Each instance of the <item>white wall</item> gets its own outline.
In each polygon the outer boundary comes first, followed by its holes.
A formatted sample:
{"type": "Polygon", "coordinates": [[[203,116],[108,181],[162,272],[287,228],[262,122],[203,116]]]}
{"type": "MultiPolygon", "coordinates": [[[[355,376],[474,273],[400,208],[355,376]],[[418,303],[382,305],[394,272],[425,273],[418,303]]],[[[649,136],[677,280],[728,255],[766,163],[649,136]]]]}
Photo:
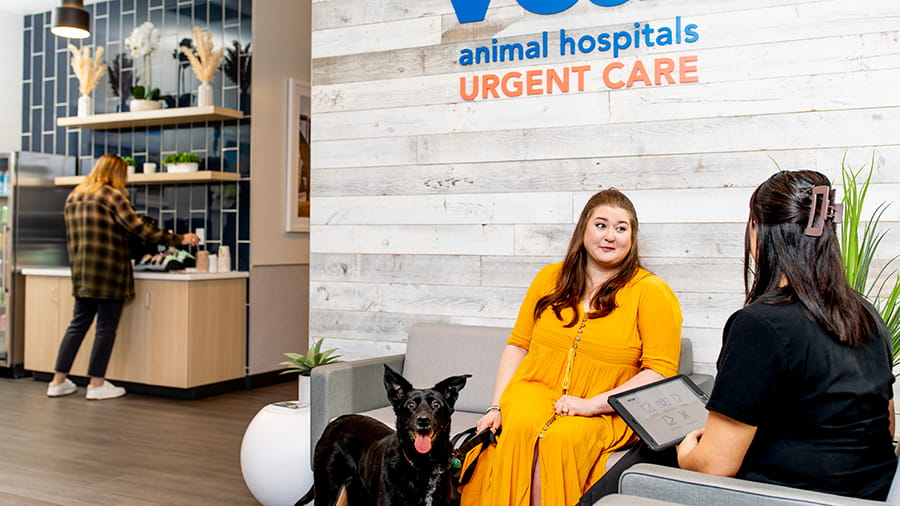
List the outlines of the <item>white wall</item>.
{"type": "MultiPolygon", "coordinates": [[[[831,0],[683,0],[632,1],[608,9],[583,0],[564,13],[546,16],[529,14],[513,0],[493,0],[484,22],[459,25],[449,0],[400,1],[322,0],[313,2],[313,107],[310,334],[351,357],[402,352],[407,328],[417,320],[511,326],[527,286],[540,265],[561,259],[581,204],[597,189],[615,185],[634,199],[642,226],[640,240],[646,265],[670,283],[682,303],[685,336],[694,340],[696,369],[713,372],[725,318],[743,304],[741,266],[743,231],[749,193],[775,170],[773,158],[784,168],[814,168],[839,181],[842,154],[856,167],[875,157],[877,168],[869,201],[895,200],[900,193],[900,17],[895,0],[870,0],[860,3],[831,0]],[[600,72],[613,58],[605,53],[547,58],[461,67],[456,61],[462,48],[539,39],[541,31],[589,34],[629,30],[634,22],[673,26],[676,16],[699,26],[697,43],[625,50],[617,60],[630,68],[638,58],[651,68],[654,58],[697,55],[698,83],[606,88],[600,72]],[[460,77],[590,64],[584,91],[467,101],[460,98],[460,77]]],[[[900,253],[900,206],[895,202],[884,215],[891,229],[882,246],[883,259],[900,253]]]]}
{"type": "Polygon", "coordinates": [[[250,375],[281,369],[277,364],[285,359],[284,352],[305,352],[308,348],[309,233],[285,233],[285,171],[287,143],[287,80],[291,78],[308,83],[310,79],[310,5],[308,1],[282,0],[256,0],[253,6],[253,63],[251,151],[252,178],[251,191],[251,258],[248,362],[250,375]]]}
{"type": "Polygon", "coordinates": [[[11,74],[20,78],[11,78],[0,79],[0,111],[6,111],[4,118],[0,123],[0,152],[7,152],[17,150],[21,147],[22,107],[22,83],[21,79],[23,62],[23,39],[24,19],[22,15],[0,9],[0,47],[5,48],[0,53],[0,68],[9,69],[11,74]]]}

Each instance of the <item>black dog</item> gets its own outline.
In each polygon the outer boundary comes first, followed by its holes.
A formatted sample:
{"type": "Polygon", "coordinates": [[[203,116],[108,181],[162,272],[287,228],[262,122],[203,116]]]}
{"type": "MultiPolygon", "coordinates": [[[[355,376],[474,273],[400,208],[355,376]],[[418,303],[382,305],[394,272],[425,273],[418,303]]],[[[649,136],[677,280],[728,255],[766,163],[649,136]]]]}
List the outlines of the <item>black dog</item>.
{"type": "Polygon", "coordinates": [[[397,417],[396,432],[373,418],[361,415],[343,415],[329,423],[315,447],[313,462],[314,486],[296,504],[306,504],[315,497],[315,506],[331,506],[337,504],[384,506],[441,506],[449,504],[451,495],[450,473],[454,451],[450,439],[450,421],[459,392],[465,385],[468,374],[446,378],[429,389],[416,389],[404,378],[385,364],[384,383],[388,398],[397,417]]]}

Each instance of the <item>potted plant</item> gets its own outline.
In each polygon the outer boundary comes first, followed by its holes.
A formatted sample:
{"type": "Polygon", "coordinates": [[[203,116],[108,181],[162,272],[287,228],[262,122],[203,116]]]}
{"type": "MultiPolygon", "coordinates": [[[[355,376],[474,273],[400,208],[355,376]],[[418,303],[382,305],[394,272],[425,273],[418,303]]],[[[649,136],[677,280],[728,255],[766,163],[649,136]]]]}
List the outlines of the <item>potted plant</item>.
{"type": "Polygon", "coordinates": [[[289,367],[280,374],[299,373],[299,379],[298,400],[304,402],[308,402],[310,398],[309,388],[310,376],[312,369],[319,366],[339,361],[340,355],[336,355],[336,349],[330,349],[322,351],[321,347],[324,339],[318,339],[306,354],[294,353],[284,353],[290,360],[284,361],[279,364],[289,367]]]}
{"type": "Polygon", "coordinates": [[[127,166],[127,172],[129,175],[135,173],[136,162],[135,162],[134,158],[126,156],[122,156],[124,157],[121,157],[126,164],[127,166]]]}
{"type": "Polygon", "coordinates": [[[178,173],[195,172],[199,170],[199,165],[202,160],[198,155],[191,153],[179,153],[175,154],[170,154],[164,157],[163,161],[166,167],[167,172],[172,173],[178,173]]]}
{"type": "Polygon", "coordinates": [[[853,288],[872,302],[885,322],[891,336],[893,352],[893,366],[900,366],[900,273],[895,269],[891,270],[891,266],[898,256],[889,259],[870,282],[869,278],[871,264],[886,232],[878,230],[880,220],[889,203],[881,202],[873,212],[869,220],[860,228],[863,207],[874,167],[874,155],[864,180],[860,181],[860,177],[866,165],[855,171],[846,165],[846,155],[841,164],[842,181],[844,188],[844,202],[843,221],[841,228],[841,254],[847,278],[853,288]]]}
{"type": "Polygon", "coordinates": [[[214,52],[213,48],[212,35],[209,30],[204,30],[198,26],[194,26],[193,31],[196,48],[184,45],[180,45],[180,50],[187,57],[196,76],[201,83],[198,89],[197,106],[213,106],[213,90],[210,84],[224,52],[224,48],[214,52]]]}
{"type": "Polygon", "coordinates": [[[161,108],[160,99],[164,98],[160,93],[159,89],[152,86],[152,67],[151,56],[159,47],[161,35],[152,23],[148,21],[135,28],[129,37],[125,38],[125,46],[134,58],[141,58],[143,74],[140,79],[143,84],[136,85],[131,87],[131,92],[134,99],[129,104],[131,111],[151,110],[161,108]]]}

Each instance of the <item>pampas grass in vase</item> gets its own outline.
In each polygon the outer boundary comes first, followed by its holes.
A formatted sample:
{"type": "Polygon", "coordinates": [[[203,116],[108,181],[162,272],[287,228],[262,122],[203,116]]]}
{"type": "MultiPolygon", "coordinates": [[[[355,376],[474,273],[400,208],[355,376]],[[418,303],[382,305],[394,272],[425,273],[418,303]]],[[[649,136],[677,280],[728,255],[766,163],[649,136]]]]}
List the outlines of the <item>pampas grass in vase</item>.
{"type": "Polygon", "coordinates": [[[192,31],[196,42],[196,53],[190,48],[186,46],[180,46],[181,50],[189,60],[195,75],[201,83],[198,90],[197,106],[208,106],[213,105],[212,96],[212,87],[209,83],[213,78],[224,52],[224,47],[213,53],[212,36],[210,32],[195,26],[192,31]]]}
{"type": "Polygon", "coordinates": [[[93,100],[90,94],[96,87],[107,69],[107,65],[100,62],[104,51],[104,47],[98,47],[93,58],[91,56],[91,50],[89,45],[79,49],[70,43],[68,49],[72,55],[71,60],[71,66],[75,75],[79,82],[79,90],[81,95],[78,101],[77,112],[77,116],[87,116],[93,114],[93,100]]]}

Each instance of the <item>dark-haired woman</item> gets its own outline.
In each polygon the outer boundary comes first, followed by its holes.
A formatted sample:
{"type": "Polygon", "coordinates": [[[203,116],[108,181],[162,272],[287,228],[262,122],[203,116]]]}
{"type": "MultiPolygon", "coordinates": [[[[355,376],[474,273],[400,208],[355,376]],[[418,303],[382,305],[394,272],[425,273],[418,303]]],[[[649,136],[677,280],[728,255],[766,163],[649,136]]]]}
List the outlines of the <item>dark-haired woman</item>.
{"type": "Polygon", "coordinates": [[[778,172],[757,188],[750,198],[750,215],[746,233],[745,264],[746,306],[731,316],[725,327],[716,380],[708,406],[708,426],[689,435],[678,448],[679,465],[686,469],[856,497],[885,500],[897,463],[892,446],[893,420],[891,349],[886,328],[872,307],[850,288],[844,275],[833,220],[841,216],[827,177],[815,171],[778,172]]]}
{"type": "Polygon", "coordinates": [[[125,389],[105,380],[106,369],[110,358],[118,324],[125,300],[134,296],[133,278],[128,239],[133,234],[152,242],[170,245],[197,245],[198,237],[194,234],[173,234],[147,223],[136,214],[127,198],[128,193],[124,186],[127,176],[127,165],[123,159],[113,154],[106,154],[100,157],[90,173],[67,197],[64,212],[67,234],[67,244],[75,302],[72,320],[62,340],[56,362],[54,376],[48,386],[47,393],[48,397],[60,397],[75,393],[78,387],[67,377],[78,350],[95,317],[97,321],[94,342],[87,371],[90,378],[86,394],[87,400],[103,400],[125,396],[125,389]]]}
{"type": "Polygon", "coordinates": [[[676,296],[664,281],[640,267],[637,242],[638,222],[633,205],[624,194],[612,188],[595,194],[583,208],[563,262],[546,266],[535,277],[521,306],[514,328],[499,362],[494,391],[494,403],[476,425],[480,428],[503,429],[497,445],[481,456],[472,481],[463,489],[463,505],[574,505],[587,487],[603,475],[609,454],[635,440],[632,431],[612,410],[606,399],[612,394],[674,375],[677,371],[682,317],[676,296]]]}

